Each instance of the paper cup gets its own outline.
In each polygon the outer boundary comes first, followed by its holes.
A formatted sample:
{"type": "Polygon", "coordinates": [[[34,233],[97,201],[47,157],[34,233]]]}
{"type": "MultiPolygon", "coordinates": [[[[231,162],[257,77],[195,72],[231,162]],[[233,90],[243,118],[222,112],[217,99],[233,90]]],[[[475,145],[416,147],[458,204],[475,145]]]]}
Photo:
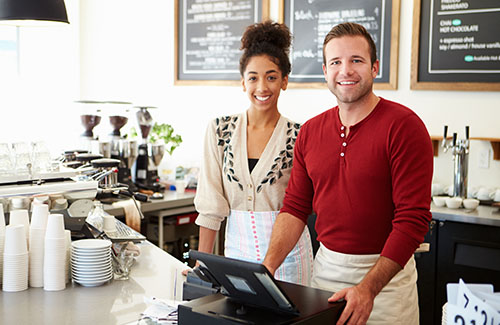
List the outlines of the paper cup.
{"type": "Polygon", "coordinates": [[[4,255],[17,255],[24,254],[28,253],[24,227],[25,226],[17,224],[19,225],[10,225],[6,227],[4,247],[4,255]]]}
{"type": "Polygon", "coordinates": [[[49,214],[49,209],[47,204],[37,204],[33,206],[33,208],[31,222],[31,228],[42,229],[46,229],[48,216],[49,214]]]}
{"type": "Polygon", "coordinates": [[[187,185],[185,180],[176,180],[175,185],[177,194],[178,193],[184,193],[187,185]]]}
{"type": "Polygon", "coordinates": [[[6,227],[3,205],[4,204],[0,203],[0,235],[5,233],[5,225],[6,227]]]}
{"type": "Polygon", "coordinates": [[[25,237],[27,242],[29,238],[29,219],[28,210],[22,210],[16,210],[10,211],[10,214],[9,225],[23,225],[25,228],[25,237]]]}
{"type": "Polygon", "coordinates": [[[62,214],[50,214],[48,217],[46,232],[46,238],[65,238],[64,218],[62,214]]]}

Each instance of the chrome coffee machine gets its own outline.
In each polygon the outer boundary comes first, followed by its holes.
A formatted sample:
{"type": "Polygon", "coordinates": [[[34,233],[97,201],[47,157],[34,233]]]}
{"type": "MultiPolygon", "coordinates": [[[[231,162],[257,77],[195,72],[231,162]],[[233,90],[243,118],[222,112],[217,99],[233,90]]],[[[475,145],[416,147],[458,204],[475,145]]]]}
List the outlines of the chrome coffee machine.
{"type": "Polygon", "coordinates": [[[147,139],[153,125],[153,119],[148,109],[152,109],[157,107],[145,106],[137,106],[138,110],[136,114],[141,133],[142,141],[138,148],[138,155],[134,166],[133,177],[135,183],[139,188],[156,192],[160,192],[164,190],[164,186],[159,183],[157,168],[164,154],[164,145],[148,144],[147,139]]]}

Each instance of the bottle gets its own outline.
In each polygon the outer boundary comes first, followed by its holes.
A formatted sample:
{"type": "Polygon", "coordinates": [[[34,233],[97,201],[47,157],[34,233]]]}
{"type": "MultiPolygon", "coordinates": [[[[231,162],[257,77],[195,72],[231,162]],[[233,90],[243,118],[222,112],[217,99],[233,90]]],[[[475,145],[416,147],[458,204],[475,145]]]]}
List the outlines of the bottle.
{"type": "Polygon", "coordinates": [[[94,201],[94,206],[90,212],[86,219],[86,222],[90,224],[96,228],[98,230],[102,232],[103,230],[103,225],[104,221],[103,217],[108,214],[104,211],[103,204],[99,201],[94,201]]]}

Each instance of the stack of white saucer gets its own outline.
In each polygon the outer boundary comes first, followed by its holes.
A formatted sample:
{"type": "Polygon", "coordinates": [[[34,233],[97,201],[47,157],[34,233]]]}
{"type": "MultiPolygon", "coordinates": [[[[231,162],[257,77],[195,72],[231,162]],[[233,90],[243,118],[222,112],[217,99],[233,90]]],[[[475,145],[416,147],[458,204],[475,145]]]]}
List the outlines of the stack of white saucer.
{"type": "Polygon", "coordinates": [[[66,262],[66,240],[67,242],[64,226],[63,214],[49,214],[47,222],[47,226],[45,236],[44,259],[43,273],[44,277],[43,284],[44,290],[53,291],[64,290],[66,286],[65,278],[66,262]]]}
{"type": "Polygon", "coordinates": [[[4,214],[3,205],[4,204],[0,203],[0,285],[2,284],[3,272],[3,254],[4,250],[5,230],[5,218],[4,214]]]}
{"type": "Polygon", "coordinates": [[[2,288],[4,291],[15,292],[25,290],[28,288],[28,252],[26,242],[25,231],[23,225],[18,224],[16,225],[10,225],[6,227],[5,234],[5,239],[3,261],[3,279],[2,288]]]}
{"type": "Polygon", "coordinates": [[[113,275],[111,256],[111,241],[96,239],[84,239],[72,242],[71,259],[71,276],[74,282],[79,283],[80,285],[89,287],[101,285],[112,279],[113,275]]]}
{"type": "Polygon", "coordinates": [[[33,206],[30,228],[29,243],[29,287],[44,287],[44,258],[45,236],[49,211],[47,204],[37,204],[33,206]]]}

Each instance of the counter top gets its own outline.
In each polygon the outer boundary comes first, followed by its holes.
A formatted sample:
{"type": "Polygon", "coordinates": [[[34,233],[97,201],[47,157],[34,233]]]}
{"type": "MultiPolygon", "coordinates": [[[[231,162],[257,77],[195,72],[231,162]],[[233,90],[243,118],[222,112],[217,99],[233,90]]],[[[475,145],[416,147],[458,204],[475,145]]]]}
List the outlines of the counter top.
{"type": "Polygon", "coordinates": [[[463,208],[457,209],[452,209],[445,207],[437,207],[433,202],[431,205],[432,218],[435,220],[444,221],[450,221],[468,223],[483,225],[500,227],[500,212],[498,207],[487,206],[483,205],[478,206],[478,208],[474,210],[468,210],[463,208]]]}
{"type": "MultiPolygon", "coordinates": [[[[194,203],[195,191],[187,191],[183,193],[178,193],[174,191],[164,191],[164,198],[160,199],[151,199],[147,202],[140,202],[141,207],[141,211],[144,213],[169,209],[174,209],[178,208],[182,210],[183,207],[190,207],[190,211],[194,203]]],[[[104,205],[105,211],[115,216],[124,216],[124,208],[113,204],[111,205],[104,205]]],[[[177,213],[184,213],[181,211],[177,213]]]]}
{"type": "Polygon", "coordinates": [[[96,287],[84,287],[74,283],[69,283],[65,290],[52,292],[46,291],[41,288],[30,288],[24,291],[13,293],[0,291],[0,324],[125,324],[136,323],[147,306],[144,302],[144,297],[153,297],[178,301],[182,300],[182,288],[183,278],[181,271],[186,268],[184,264],[152,244],[148,242],[140,243],[141,253],[132,269],[129,280],[121,281],[112,281],[104,285],[96,287]]]}

